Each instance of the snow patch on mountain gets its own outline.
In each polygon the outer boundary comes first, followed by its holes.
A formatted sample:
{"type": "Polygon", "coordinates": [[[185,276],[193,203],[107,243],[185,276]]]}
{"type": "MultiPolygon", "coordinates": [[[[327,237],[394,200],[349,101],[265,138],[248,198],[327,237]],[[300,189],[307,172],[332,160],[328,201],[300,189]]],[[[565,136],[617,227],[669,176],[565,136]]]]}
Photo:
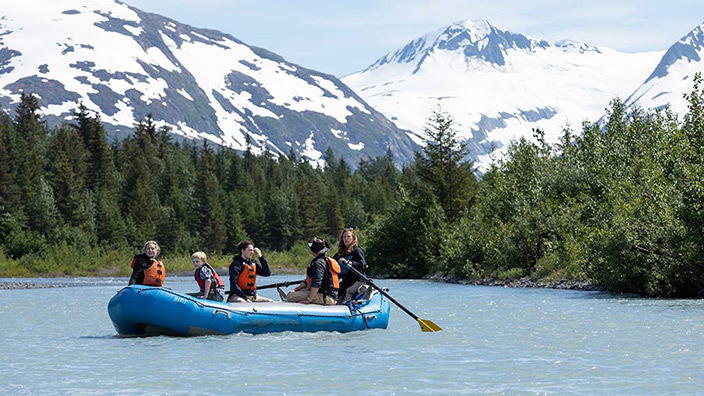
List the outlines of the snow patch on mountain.
{"type": "Polygon", "coordinates": [[[383,155],[388,147],[397,151],[399,161],[408,161],[414,149],[412,141],[335,77],[289,63],[279,56],[263,49],[249,46],[228,35],[212,30],[194,28],[155,14],[146,13],[118,1],[104,0],[24,0],[7,2],[0,11],[0,106],[7,110],[16,106],[22,92],[32,92],[40,97],[41,111],[55,123],[65,120],[80,102],[101,116],[101,120],[115,131],[127,131],[150,113],[157,124],[170,127],[174,133],[191,138],[206,139],[244,151],[248,135],[255,153],[265,150],[288,154],[289,148],[301,149],[300,154],[316,160],[315,153],[331,147],[340,155],[347,155],[352,163],[367,156],[383,155]],[[364,145],[365,150],[351,149],[347,140],[336,137],[332,129],[340,130],[356,140],[380,143],[364,145]],[[302,148],[292,142],[305,140],[314,146],[302,148]]]}
{"type": "Polygon", "coordinates": [[[468,141],[472,157],[485,167],[489,162],[489,154],[493,149],[505,150],[511,140],[521,137],[532,138],[532,128],[542,128],[549,142],[556,142],[567,124],[578,131],[583,120],[597,121],[614,97],[624,98],[652,71],[663,52],[629,54],[568,40],[553,43],[502,30],[484,20],[453,23],[412,41],[401,49],[385,55],[363,71],[344,77],[343,82],[353,88],[369,103],[409,133],[416,143],[423,145],[424,129],[433,109],[439,106],[453,117],[458,134],[468,141]]]}
{"type": "Polygon", "coordinates": [[[693,87],[693,79],[696,72],[704,72],[704,29],[704,23],[695,28],[671,46],[664,55],[655,69],[650,75],[628,98],[624,103],[629,107],[638,106],[645,109],[661,109],[668,107],[681,117],[687,112],[688,104],[683,94],[690,93],[693,87]]]}

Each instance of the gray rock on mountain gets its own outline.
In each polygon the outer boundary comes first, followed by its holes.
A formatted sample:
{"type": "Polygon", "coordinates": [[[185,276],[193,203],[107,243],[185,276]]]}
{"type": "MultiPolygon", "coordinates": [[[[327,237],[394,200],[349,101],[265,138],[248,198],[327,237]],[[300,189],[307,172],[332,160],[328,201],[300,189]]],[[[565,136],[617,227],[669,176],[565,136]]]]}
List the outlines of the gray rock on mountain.
{"type": "Polygon", "coordinates": [[[15,108],[22,92],[37,94],[43,114],[51,125],[67,121],[80,102],[98,113],[112,136],[118,137],[130,132],[136,123],[150,114],[159,126],[168,126],[175,135],[192,139],[205,139],[240,150],[245,150],[248,136],[254,152],[269,151],[282,154],[294,153],[319,164],[328,146],[354,166],[363,158],[383,155],[390,148],[399,162],[409,161],[416,145],[408,136],[335,77],[296,65],[265,49],[249,46],[229,35],[213,30],[195,28],[156,14],[144,12],[117,1],[103,0],[80,1],[76,0],[24,0],[3,5],[0,15],[0,103],[6,111],[15,108]]]}

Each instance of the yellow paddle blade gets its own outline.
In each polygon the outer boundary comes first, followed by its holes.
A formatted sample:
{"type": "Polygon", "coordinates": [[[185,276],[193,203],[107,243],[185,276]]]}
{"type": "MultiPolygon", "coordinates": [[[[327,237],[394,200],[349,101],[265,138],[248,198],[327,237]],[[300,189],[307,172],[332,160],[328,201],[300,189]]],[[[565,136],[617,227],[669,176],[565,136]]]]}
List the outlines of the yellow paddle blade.
{"type": "Polygon", "coordinates": [[[417,318],[418,324],[419,322],[420,327],[423,332],[434,332],[442,330],[443,329],[430,320],[417,318]]]}

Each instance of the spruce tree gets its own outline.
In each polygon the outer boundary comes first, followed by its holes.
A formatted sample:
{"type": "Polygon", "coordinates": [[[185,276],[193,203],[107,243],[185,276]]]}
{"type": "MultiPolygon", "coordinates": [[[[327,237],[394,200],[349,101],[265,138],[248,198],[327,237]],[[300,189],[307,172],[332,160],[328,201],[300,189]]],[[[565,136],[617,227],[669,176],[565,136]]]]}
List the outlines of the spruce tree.
{"type": "Polygon", "coordinates": [[[105,186],[114,187],[113,174],[113,164],[103,125],[98,114],[91,116],[86,107],[81,103],[77,112],[73,112],[77,123],[71,125],[81,136],[86,152],[85,160],[87,163],[86,186],[92,190],[96,190],[100,186],[105,186]]]}
{"type": "Polygon", "coordinates": [[[79,226],[88,220],[87,215],[83,209],[83,194],[88,162],[86,160],[87,155],[81,138],[74,129],[61,128],[56,129],[52,137],[49,152],[50,166],[48,175],[56,196],[56,204],[65,222],[72,226],[79,226]]]}
{"type": "Polygon", "coordinates": [[[302,174],[297,194],[297,200],[298,204],[297,211],[299,216],[301,235],[304,240],[309,240],[313,237],[319,234],[322,230],[320,218],[320,202],[314,190],[315,188],[311,183],[309,178],[302,174]]]}
{"type": "Polygon", "coordinates": [[[421,181],[428,185],[442,207],[448,219],[453,220],[472,202],[476,194],[477,184],[472,168],[472,163],[466,161],[467,152],[466,143],[461,141],[453,127],[454,121],[450,116],[439,108],[434,110],[424,129],[427,136],[426,144],[421,153],[416,151],[415,160],[415,169],[421,181]]]}
{"type": "Polygon", "coordinates": [[[26,205],[26,211],[29,224],[32,229],[37,231],[42,235],[50,235],[54,230],[57,224],[59,215],[56,205],[54,192],[50,184],[41,176],[38,181],[38,185],[32,189],[32,193],[28,198],[26,205]]]}
{"type": "Polygon", "coordinates": [[[14,127],[18,137],[16,143],[15,158],[17,166],[17,175],[16,184],[22,189],[23,201],[32,195],[39,184],[39,179],[43,177],[46,161],[46,152],[48,144],[48,129],[40,120],[38,99],[34,95],[22,93],[19,104],[15,111],[14,127]]]}
{"type": "Polygon", "coordinates": [[[12,146],[16,143],[14,127],[10,118],[6,114],[2,113],[0,115],[0,197],[1,205],[0,212],[4,210],[15,212],[19,209],[21,200],[21,192],[18,185],[15,182],[17,178],[16,159],[12,157],[12,146]]]}
{"type": "Polygon", "coordinates": [[[201,237],[201,243],[204,248],[211,252],[221,252],[225,246],[227,240],[227,236],[225,228],[225,212],[221,203],[221,194],[218,180],[215,176],[213,166],[214,156],[212,151],[205,142],[197,170],[196,193],[196,199],[198,203],[199,215],[199,227],[198,232],[201,237]]]}

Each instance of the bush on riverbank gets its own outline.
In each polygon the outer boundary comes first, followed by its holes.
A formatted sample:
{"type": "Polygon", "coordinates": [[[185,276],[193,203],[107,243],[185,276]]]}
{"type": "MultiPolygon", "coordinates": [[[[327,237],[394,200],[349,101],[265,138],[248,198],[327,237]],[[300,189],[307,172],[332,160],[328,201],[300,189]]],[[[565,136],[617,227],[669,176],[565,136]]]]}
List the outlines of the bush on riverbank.
{"type": "MultiPolygon", "coordinates": [[[[569,126],[565,127],[560,144],[555,148],[545,143],[543,131],[535,130],[533,142],[523,138],[511,143],[504,158],[492,165],[479,182],[479,192],[467,205],[455,208],[454,213],[462,213],[459,219],[432,230],[441,241],[435,257],[426,257],[426,269],[456,278],[482,281],[487,279],[508,282],[519,279],[535,281],[576,280],[588,279],[612,291],[664,297],[701,295],[704,290],[704,105],[701,76],[697,73],[693,91],[687,98],[691,104],[682,124],[670,111],[645,112],[637,108],[628,109],[617,99],[611,103],[604,126],[585,123],[579,136],[574,136],[569,126]]],[[[414,215],[404,224],[395,223],[393,215],[384,223],[377,225],[375,235],[387,235],[386,230],[415,230],[430,223],[414,215]]],[[[396,249],[396,263],[404,263],[403,259],[419,257],[414,249],[396,249]]],[[[378,272],[393,275],[398,272],[393,266],[380,262],[378,272]]],[[[408,241],[413,246],[423,237],[395,243],[397,247],[408,241]]]]}

